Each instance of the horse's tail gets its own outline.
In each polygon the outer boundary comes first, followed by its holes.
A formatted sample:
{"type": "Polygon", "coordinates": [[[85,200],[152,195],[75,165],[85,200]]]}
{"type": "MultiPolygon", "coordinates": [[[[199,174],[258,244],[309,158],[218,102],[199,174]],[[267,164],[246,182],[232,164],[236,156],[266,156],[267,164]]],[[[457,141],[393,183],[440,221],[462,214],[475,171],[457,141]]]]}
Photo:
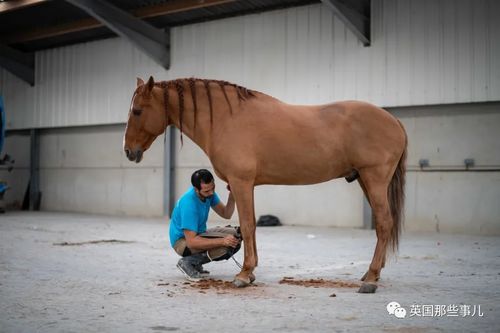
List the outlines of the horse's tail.
{"type": "Polygon", "coordinates": [[[393,252],[397,252],[399,245],[399,237],[401,233],[403,223],[403,219],[405,195],[405,183],[406,163],[408,139],[404,127],[398,119],[398,121],[405,135],[405,146],[388,188],[388,196],[393,224],[390,237],[391,247],[393,252]]]}

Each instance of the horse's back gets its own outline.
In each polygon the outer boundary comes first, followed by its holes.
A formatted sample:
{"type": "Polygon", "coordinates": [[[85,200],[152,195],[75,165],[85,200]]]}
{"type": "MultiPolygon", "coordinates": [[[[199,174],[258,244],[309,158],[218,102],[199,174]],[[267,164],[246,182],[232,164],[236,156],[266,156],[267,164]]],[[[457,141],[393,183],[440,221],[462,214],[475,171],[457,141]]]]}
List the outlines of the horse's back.
{"type": "Polygon", "coordinates": [[[393,123],[393,125],[397,125],[397,119],[385,110],[377,106],[367,102],[351,100],[346,101],[341,101],[328,104],[321,106],[321,109],[326,112],[331,112],[336,115],[340,114],[348,118],[350,122],[357,121],[361,124],[370,123],[374,121],[381,121],[387,124],[393,123]]]}
{"type": "Polygon", "coordinates": [[[345,150],[353,164],[375,164],[382,160],[395,158],[399,159],[406,145],[406,136],[405,131],[398,119],[385,110],[370,103],[358,101],[343,101],[330,104],[324,106],[324,112],[332,114],[332,122],[339,118],[338,114],[342,115],[344,129],[342,135],[346,145],[345,150]]]}

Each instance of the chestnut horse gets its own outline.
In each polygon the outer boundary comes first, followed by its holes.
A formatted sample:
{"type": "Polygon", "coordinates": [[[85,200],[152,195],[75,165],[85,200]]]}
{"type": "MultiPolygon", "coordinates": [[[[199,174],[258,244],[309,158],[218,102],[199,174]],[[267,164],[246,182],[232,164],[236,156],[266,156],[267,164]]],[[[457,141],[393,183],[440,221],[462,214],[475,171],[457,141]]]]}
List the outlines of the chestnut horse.
{"type": "Polygon", "coordinates": [[[385,110],[364,102],[349,101],[313,106],[289,105],[265,94],[223,81],[191,78],[156,82],[150,77],[147,83],[137,78],[137,87],[133,95],[124,140],[124,150],[129,160],[139,163],[144,153],[156,138],[171,124],[180,129],[182,135],[186,135],[202,149],[209,158],[218,177],[229,184],[237,205],[241,230],[244,243],[244,262],[241,272],[235,275],[234,284],[239,287],[246,286],[256,280],[253,272],[258,262],[255,236],[254,187],[263,184],[298,185],[321,183],[336,178],[344,177],[350,182],[357,179],[370,204],[375,222],[377,241],[373,258],[368,270],[362,278],[364,282],[358,292],[375,293],[381,270],[385,264],[387,249],[397,251],[401,226],[404,201],[405,166],[407,143],[406,133],[401,123],[385,110]]]}

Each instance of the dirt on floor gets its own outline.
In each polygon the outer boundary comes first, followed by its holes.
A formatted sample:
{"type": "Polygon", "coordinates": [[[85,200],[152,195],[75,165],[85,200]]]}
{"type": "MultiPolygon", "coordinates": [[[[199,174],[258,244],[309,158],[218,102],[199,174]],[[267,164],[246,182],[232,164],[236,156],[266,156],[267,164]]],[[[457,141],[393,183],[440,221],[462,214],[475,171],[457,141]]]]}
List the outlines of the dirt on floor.
{"type": "Polygon", "coordinates": [[[297,280],[292,277],[284,277],[278,282],[281,284],[286,284],[306,287],[325,288],[359,288],[361,285],[361,283],[357,282],[337,280],[326,280],[321,278],[313,279],[297,280]]]}
{"type": "Polygon", "coordinates": [[[231,281],[227,281],[210,279],[205,279],[198,282],[193,283],[190,285],[194,288],[197,288],[203,290],[211,289],[222,290],[233,289],[237,289],[237,288],[231,281]]]}
{"type": "Polygon", "coordinates": [[[54,246],[78,246],[96,244],[123,244],[136,243],[133,241],[127,241],[112,239],[108,240],[98,240],[79,242],[65,242],[53,243],[54,246]]]}

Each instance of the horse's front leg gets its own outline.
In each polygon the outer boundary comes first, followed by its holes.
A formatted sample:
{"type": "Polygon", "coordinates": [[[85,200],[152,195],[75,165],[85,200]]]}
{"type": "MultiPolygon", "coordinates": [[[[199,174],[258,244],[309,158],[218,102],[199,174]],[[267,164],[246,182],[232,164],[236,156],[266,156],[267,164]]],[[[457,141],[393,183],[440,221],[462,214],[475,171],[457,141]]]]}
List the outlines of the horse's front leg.
{"type": "Polygon", "coordinates": [[[239,217],[239,221],[243,240],[244,250],[244,261],[242,269],[240,273],[236,275],[233,282],[236,287],[245,287],[255,280],[253,272],[258,262],[255,238],[255,234],[256,226],[254,208],[254,187],[253,182],[249,181],[233,180],[229,180],[230,187],[236,202],[239,217]]]}

